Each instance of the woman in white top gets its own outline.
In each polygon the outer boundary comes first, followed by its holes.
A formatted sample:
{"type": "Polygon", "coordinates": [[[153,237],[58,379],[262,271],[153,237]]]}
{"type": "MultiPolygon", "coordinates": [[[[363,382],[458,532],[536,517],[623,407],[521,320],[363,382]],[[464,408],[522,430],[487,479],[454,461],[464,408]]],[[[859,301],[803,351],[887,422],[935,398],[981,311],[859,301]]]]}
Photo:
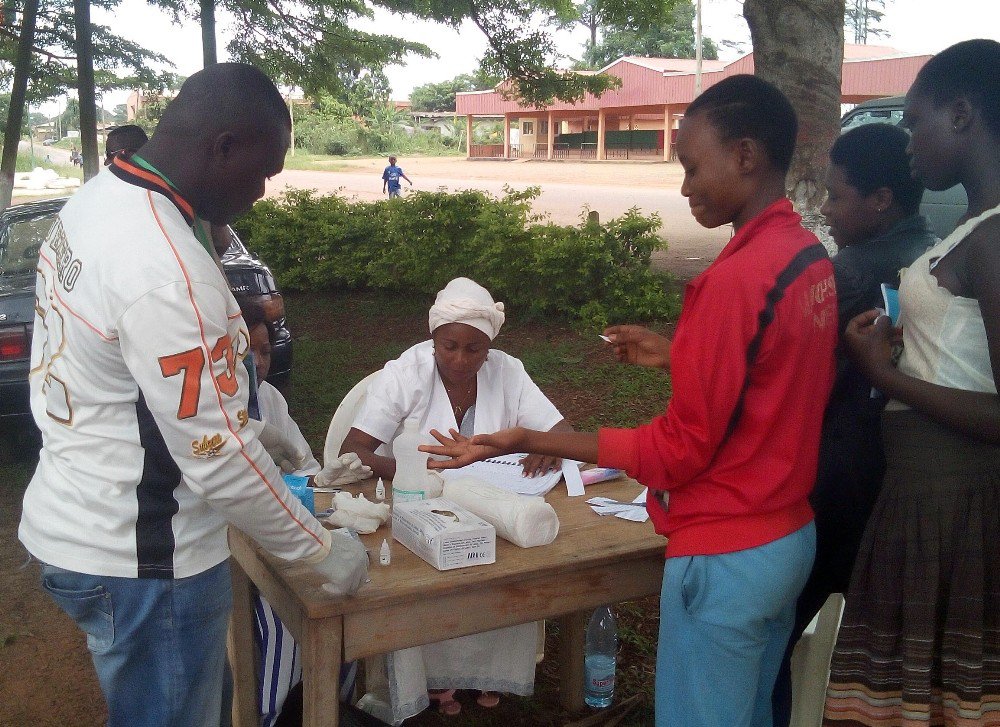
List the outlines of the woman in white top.
{"type": "Polygon", "coordinates": [[[903,123],[911,132],[911,166],[929,189],[940,190],[961,182],[968,194],[968,209],[955,232],[915,261],[902,276],[900,291],[903,352],[898,367],[892,365],[892,348],[900,335],[877,310],[852,319],[844,336],[852,354],[871,382],[891,399],[882,421],[888,472],[858,554],[831,669],[825,725],[983,725],[1000,723],[1000,488],[1000,404],[996,384],[1000,360],[1000,43],[988,39],[962,42],[938,54],[923,67],[907,96],[903,123]]]}
{"type": "MultiPolygon", "coordinates": [[[[390,479],[395,475],[395,462],[391,456],[391,444],[407,418],[417,416],[420,432],[456,430],[469,435],[518,425],[544,430],[572,430],[559,412],[532,381],[519,360],[489,346],[504,321],[503,304],[495,302],[487,290],[468,278],[455,278],[439,293],[429,313],[430,340],[413,346],[383,368],[369,386],[366,399],[341,449],[341,454],[353,452],[379,476],[390,479]]],[[[500,691],[529,696],[533,691],[537,629],[536,624],[526,624],[396,652],[386,658],[387,689],[391,715],[384,711],[376,716],[396,723],[425,709],[433,698],[445,714],[456,714],[461,707],[454,697],[454,689],[473,689],[482,692],[477,701],[483,706],[495,706],[500,691]]],[[[541,473],[560,466],[559,459],[532,455],[523,461],[525,474],[541,473]]],[[[427,434],[427,444],[435,441],[427,434]]]]}

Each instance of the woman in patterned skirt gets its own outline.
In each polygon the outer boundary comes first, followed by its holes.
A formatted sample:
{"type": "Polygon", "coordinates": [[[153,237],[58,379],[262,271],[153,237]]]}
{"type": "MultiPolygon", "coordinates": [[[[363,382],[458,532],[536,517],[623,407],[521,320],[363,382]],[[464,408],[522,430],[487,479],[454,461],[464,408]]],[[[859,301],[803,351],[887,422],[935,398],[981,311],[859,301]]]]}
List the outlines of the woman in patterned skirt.
{"type": "Polygon", "coordinates": [[[1000,42],[973,39],[948,48],[925,64],[907,96],[903,123],[911,132],[911,166],[929,189],[940,190],[961,182],[969,196],[968,210],[954,233],[923,255],[904,272],[900,288],[903,353],[897,367],[892,365],[892,349],[900,335],[877,310],[852,319],[845,336],[852,355],[873,383],[891,399],[882,420],[888,471],[856,561],[833,661],[825,711],[826,726],[1000,725],[1000,403],[995,382],[1000,371],[1000,42]]]}

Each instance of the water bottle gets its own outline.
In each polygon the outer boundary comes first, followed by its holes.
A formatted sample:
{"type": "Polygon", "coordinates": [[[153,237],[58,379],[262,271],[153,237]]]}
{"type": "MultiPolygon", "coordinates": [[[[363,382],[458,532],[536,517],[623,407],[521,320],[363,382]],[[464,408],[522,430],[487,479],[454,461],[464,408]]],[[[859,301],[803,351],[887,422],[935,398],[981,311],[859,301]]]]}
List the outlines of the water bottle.
{"type": "Polygon", "coordinates": [[[585,660],[585,701],[590,707],[601,708],[607,707],[612,703],[615,683],[617,644],[617,623],[609,605],[595,610],[590,619],[586,633],[585,660]]]}
{"type": "Polygon", "coordinates": [[[418,421],[416,417],[411,417],[405,420],[402,431],[392,443],[392,450],[396,465],[395,475],[392,482],[392,494],[394,503],[425,499],[425,482],[427,474],[427,454],[417,451],[417,448],[422,442],[418,429],[418,421]]]}

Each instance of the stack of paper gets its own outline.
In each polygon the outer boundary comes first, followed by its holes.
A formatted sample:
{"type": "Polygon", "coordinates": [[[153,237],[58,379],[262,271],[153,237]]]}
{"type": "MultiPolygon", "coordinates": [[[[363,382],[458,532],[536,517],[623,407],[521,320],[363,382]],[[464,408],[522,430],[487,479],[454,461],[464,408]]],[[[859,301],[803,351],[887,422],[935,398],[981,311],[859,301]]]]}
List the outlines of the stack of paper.
{"type": "Polygon", "coordinates": [[[626,503],[604,497],[592,497],[587,502],[598,515],[613,515],[620,518],[636,522],[644,522],[648,520],[649,516],[645,506],[647,491],[644,487],[643,492],[630,503],[626,503]]]}

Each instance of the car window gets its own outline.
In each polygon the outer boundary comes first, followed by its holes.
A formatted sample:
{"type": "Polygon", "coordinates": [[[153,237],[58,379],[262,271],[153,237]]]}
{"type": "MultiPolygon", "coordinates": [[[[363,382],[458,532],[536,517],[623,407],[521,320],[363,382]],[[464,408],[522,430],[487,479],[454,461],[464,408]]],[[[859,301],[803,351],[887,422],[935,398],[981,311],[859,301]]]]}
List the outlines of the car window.
{"type": "Polygon", "coordinates": [[[18,277],[34,273],[37,265],[39,251],[46,238],[55,218],[56,212],[41,217],[14,219],[0,232],[0,278],[18,277]]]}
{"type": "Polygon", "coordinates": [[[901,108],[894,108],[892,109],[871,109],[859,111],[848,116],[842,123],[842,131],[866,124],[871,123],[888,123],[896,125],[900,124],[903,112],[901,108]]]}
{"type": "Polygon", "coordinates": [[[239,254],[246,255],[249,253],[234,230],[230,227],[231,238],[231,242],[229,247],[226,252],[226,254],[230,254],[239,255],[239,254]]]}

